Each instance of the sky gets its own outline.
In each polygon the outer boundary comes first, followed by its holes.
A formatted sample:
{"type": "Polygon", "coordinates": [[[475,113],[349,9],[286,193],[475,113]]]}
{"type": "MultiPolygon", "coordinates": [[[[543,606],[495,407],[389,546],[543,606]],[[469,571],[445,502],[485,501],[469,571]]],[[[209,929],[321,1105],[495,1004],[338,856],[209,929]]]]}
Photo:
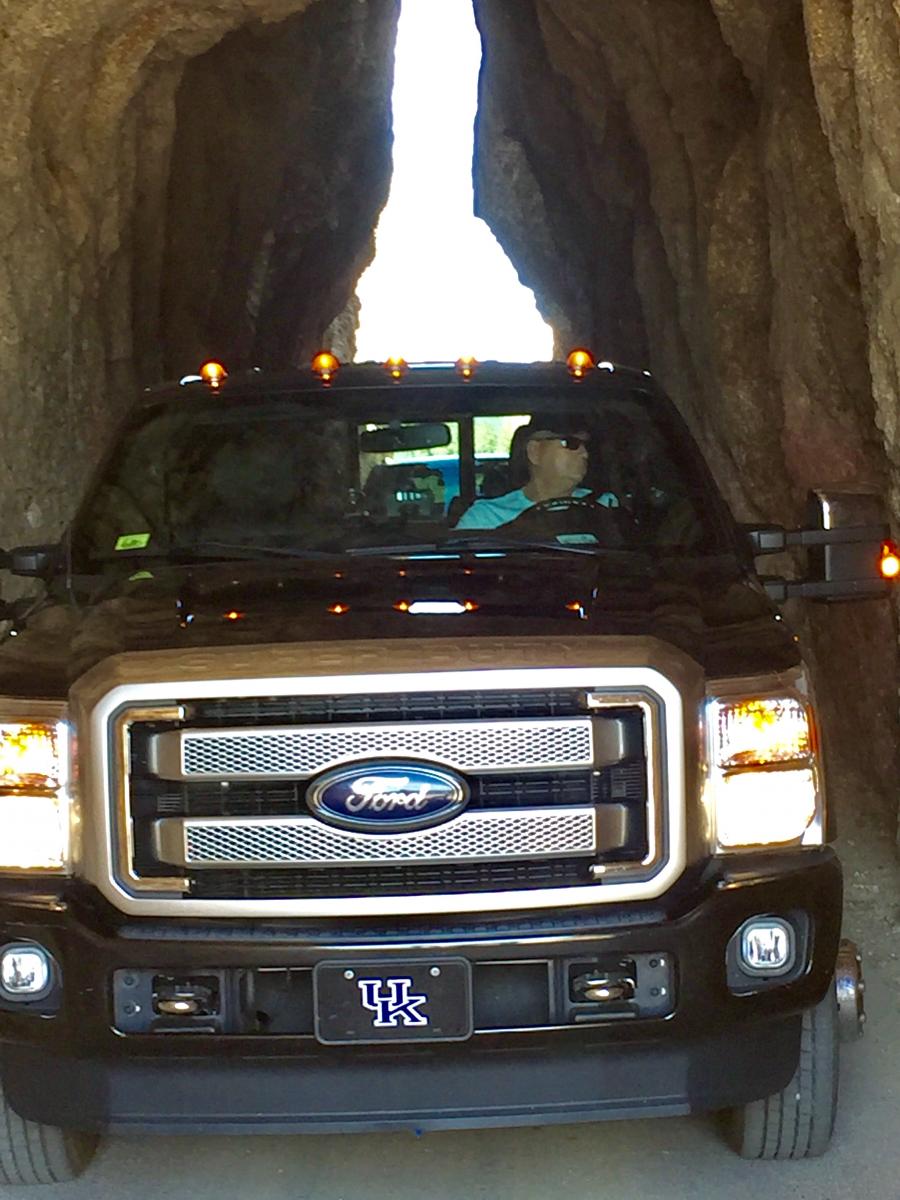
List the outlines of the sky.
{"type": "Polygon", "coordinates": [[[395,353],[410,361],[453,361],[462,356],[527,362],[552,358],[552,331],[538,314],[532,292],[521,285],[515,271],[485,222],[474,217],[471,166],[481,47],[470,0],[403,0],[397,40],[393,102],[394,124],[393,175],[390,196],[376,231],[376,259],[360,279],[357,291],[361,304],[356,360],[382,360],[395,353]]]}

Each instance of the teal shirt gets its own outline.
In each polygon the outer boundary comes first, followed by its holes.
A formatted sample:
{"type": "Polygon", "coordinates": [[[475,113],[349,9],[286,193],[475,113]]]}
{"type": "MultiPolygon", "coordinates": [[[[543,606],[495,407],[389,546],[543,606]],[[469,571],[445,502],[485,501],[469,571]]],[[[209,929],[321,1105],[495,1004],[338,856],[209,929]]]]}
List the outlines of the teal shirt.
{"type": "MultiPolygon", "coordinates": [[[[469,507],[456,524],[455,529],[494,529],[511,522],[536,503],[526,496],[523,489],[518,489],[495,498],[485,498],[477,500],[469,507]]],[[[611,493],[605,493],[598,498],[598,502],[607,507],[618,507],[617,498],[611,493]]],[[[572,493],[573,497],[582,498],[591,494],[589,489],[577,488],[572,493]]]]}

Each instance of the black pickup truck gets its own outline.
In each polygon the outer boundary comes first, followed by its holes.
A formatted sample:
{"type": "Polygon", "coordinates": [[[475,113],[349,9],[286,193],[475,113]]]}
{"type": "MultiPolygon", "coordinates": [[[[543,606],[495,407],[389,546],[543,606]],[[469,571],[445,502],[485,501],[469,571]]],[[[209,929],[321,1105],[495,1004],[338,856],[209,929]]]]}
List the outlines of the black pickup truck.
{"type": "Polygon", "coordinates": [[[578,356],[567,364],[340,365],[328,354],[290,375],[227,375],[220,366],[144,394],[118,434],[60,543],[8,550],[1,565],[39,582],[34,597],[6,604],[0,666],[0,1182],[60,1181],[79,1172],[102,1132],[430,1130],[729,1110],[732,1144],[749,1158],[805,1157],[826,1149],[836,1110],[838,1037],[857,1033],[862,1017],[858,956],[841,938],[841,869],[834,851],[814,704],[799,647],[772,597],[848,598],[877,592],[894,561],[867,496],[822,496],[806,531],[739,528],[676,409],[649,374],[578,356]],[[795,544],[810,558],[807,580],[760,579],[757,555],[795,544]]]}

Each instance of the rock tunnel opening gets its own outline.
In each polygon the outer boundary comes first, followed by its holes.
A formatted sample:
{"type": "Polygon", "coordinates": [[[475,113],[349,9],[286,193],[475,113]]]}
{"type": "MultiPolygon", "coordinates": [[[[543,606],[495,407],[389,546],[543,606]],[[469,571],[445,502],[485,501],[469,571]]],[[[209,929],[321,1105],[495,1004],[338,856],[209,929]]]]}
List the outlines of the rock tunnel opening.
{"type": "MultiPolygon", "coordinates": [[[[476,212],[488,223],[556,333],[558,350],[581,341],[607,357],[650,367],[675,396],[739,517],[793,522],[810,484],[874,481],[900,516],[900,316],[900,146],[894,125],[900,99],[896,16],[879,0],[794,0],[774,5],[718,0],[473,0],[483,46],[474,170],[476,212]]],[[[2,210],[3,385],[9,415],[2,432],[6,540],[30,543],[56,534],[134,384],[180,374],[208,356],[264,367],[306,360],[344,314],[374,249],[373,232],[390,190],[392,53],[400,4],[393,0],[205,0],[185,10],[138,0],[85,0],[66,6],[38,0],[13,14],[3,84],[9,131],[0,165],[10,186],[2,210]]],[[[896,636],[886,605],[817,609],[803,624],[819,665],[826,712],[856,783],[877,790],[885,812],[896,801],[896,636]],[[849,709],[841,693],[848,676],[860,680],[849,709]]]]}
{"type": "Polygon", "coordinates": [[[375,258],[356,288],[360,303],[356,356],[359,361],[383,360],[400,349],[409,361],[454,361],[464,353],[482,361],[493,359],[522,362],[552,359],[553,332],[537,311],[533,293],[522,286],[511,263],[486,224],[474,214],[472,169],[474,128],[482,47],[471,4],[403,0],[398,26],[393,83],[393,168],[390,197],[378,221],[375,258]]]}

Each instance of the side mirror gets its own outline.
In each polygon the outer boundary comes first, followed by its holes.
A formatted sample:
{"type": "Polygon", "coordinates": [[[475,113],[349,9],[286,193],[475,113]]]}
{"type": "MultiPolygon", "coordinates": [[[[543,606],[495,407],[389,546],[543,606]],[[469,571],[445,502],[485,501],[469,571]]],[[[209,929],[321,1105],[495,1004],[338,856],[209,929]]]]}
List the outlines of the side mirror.
{"type": "Polygon", "coordinates": [[[823,600],[862,598],[886,594],[891,576],[882,568],[892,547],[886,511],[880,495],[871,491],[841,492],[820,488],[808,494],[806,529],[786,530],[780,526],[744,527],[755,555],[774,553],[795,547],[807,548],[807,579],[797,581],[763,577],[764,586],[771,597],[777,601],[798,597],[823,600]]]}
{"type": "Polygon", "coordinates": [[[890,531],[883,499],[876,493],[847,493],[817,490],[809,493],[807,504],[807,521],[815,530],[834,535],[829,540],[810,546],[808,556],[810,574],[827,582],[864,581],[884,581],[879,569],[882,546],[889,540],[890,531]]]}

